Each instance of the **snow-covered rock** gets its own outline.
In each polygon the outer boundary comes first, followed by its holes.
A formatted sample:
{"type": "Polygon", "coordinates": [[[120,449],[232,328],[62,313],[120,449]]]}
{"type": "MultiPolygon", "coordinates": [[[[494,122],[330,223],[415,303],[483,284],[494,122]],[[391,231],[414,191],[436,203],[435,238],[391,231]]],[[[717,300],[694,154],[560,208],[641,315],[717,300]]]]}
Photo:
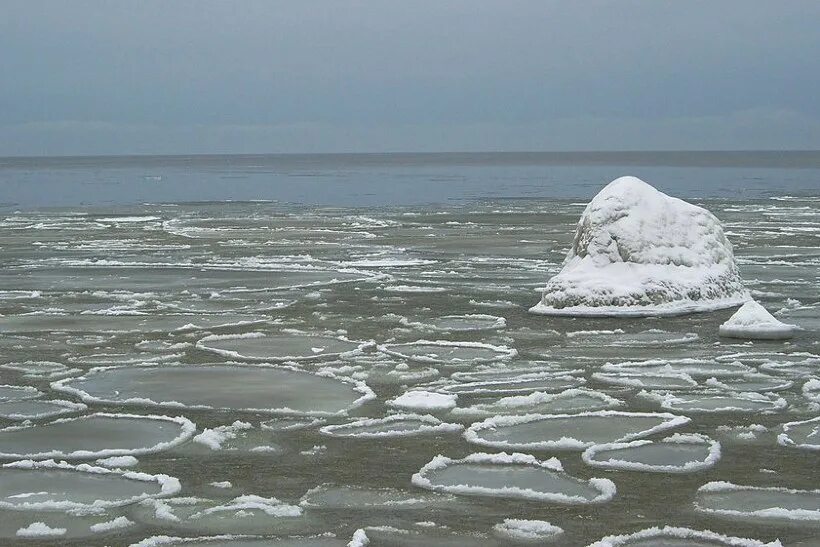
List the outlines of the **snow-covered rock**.
{"type": "Polygon", "coordinates": [[[560,272],[548,281],[539,303],[529,310],[533,313],[551,315],[592,316],[628,316],[673,315],[732,307],[748,301],[750,297],[741,280],[731,246],[718,219],[705,209],[666,195],[636,177],[622,177],[613,181],[597,194],[587,206],[580,219],[573,242],[560,272]]]}
{"type": "Polygon", "coordinates": [[[787,339],[793,337],[794,331],[794,326],[780,321],[773,316],[761,305],[752,299],[742,306],[724,323],[719,328],[719,335],[727,337],[754,339],[787,339]]]}

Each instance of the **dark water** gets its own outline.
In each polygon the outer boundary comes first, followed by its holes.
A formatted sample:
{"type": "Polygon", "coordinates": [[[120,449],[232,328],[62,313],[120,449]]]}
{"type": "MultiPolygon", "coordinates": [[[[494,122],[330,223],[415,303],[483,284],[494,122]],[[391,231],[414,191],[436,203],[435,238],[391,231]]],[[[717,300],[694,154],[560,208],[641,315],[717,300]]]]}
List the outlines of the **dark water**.
{"type": "Polygon", "coordinates": [[[781,152],[636,152],[381,154],[80,157],[51,158],[0,158],[0,205],[19,208],[90,205],[130,205],[144,203],[239,200],[272,200],[313,205],[352,206],[411,205],[486,198],[591,198],[604,183],[624,174],[639,176],[664,191],[685,198],[714,198],[753,199],[779,195],[812,195],[820,191],[820,151],[789,151],[781,152]]]}

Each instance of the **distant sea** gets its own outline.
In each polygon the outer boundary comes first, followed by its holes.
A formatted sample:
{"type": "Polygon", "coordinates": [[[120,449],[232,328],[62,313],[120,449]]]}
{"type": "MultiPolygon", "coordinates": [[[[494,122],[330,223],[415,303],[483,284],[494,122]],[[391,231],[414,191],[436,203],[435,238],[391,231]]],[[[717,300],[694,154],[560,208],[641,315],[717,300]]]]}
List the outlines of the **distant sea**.
{"type": "Polygon", "coordinates": [[[146,203],[267,200],[306,205],[354,207],[428,205],[483,199],[588,199],[609,181],[622,175],[636,175],[665,192],[683,198],[750,200],[782,196],[820,196],[820,151],[678,152],[551,152],[234,155],[62,157],[0,158],[0,208],[24,209],[83,206],[124,206],[146,203]]]}

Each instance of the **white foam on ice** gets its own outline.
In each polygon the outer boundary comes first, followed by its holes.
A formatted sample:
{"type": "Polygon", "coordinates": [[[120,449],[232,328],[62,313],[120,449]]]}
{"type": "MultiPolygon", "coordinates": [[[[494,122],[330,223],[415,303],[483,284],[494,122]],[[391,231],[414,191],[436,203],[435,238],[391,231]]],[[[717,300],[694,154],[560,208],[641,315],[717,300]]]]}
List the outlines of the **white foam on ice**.
{"type": "Polygon", "coordinates": [[[783,323],[770,314],[765,308],[754,300],[750,300],[741,306],[727,321],[720,325],[719,332],[720,336],[747,339],[788,339],[794,336],[795,329],[794,325],[783,323]]]}
{"type": "Polygon", "coordinates": [[[540,520],[535,520],[513,519],[507,518],[502,522],[494,525],[493,530],[494,534],[504,540],[510,540],[518,542],[539,542],[554,539],[564,533],[563,529],[546,521],[540,520]]]}
{"type": "Polygon", "coordinates": [[[498,454],[475,453],[461,459],[453,459],[440,455],[435,457],[412,476],[411,482],[416,486],[434,491],[457,494],[527,499],[566,504],[585,504],[606,502],[612,499],[617,491],[611,480],[592,478],[585,482],[565,474],[560,461],[555,458],[542,461],[530,455],[518,453],[507,454],[503,452],[498,454]],[[454,471],[454,476],[447,476],[448,471],[454,471]]]}
{"type": "Polygon", "coordinates": [[[324,416],[341,415],[375,398],[375,393],[363,382],[323,372],[309,372],[291,366],[264,364],[228,364],[195,365],[102,367],[92,369],[84,376],[58,381],[51,384],[52,389],[77,396],[87,403],[180,408],[235,410],[275,414],[324,416]]]}
{"type": "Polygon", "coordinates": [[[136,524],[125,516],[120,516],[111,520],[98,523],[90,526],[90,531],[97,533],[103,533],[130,527],[136,524]]]}
{"type": "Polygon", "coordinates": [[[455,332],[464,332],[503,329],[506,325],[506,320],[502,317],[484,314],[466,314],[464,315],[450,315],[433,318],[421,321],[410,321],[405,318],[399,320],[403,325],[417,329],[434,331],[455,332]]]}
{"type": "Polygon", "coordinates": [[[387,401],[387,405],[393,407],[408,410],[428,411],[447,410],[454,408],[456,406],[458,397],[456,394],[440,393],[430,391],[418,390],[411,390],[391,400],[387,401]]]}
{"type": "Polygon", "coordinates": [[[704,484],[698,490],[694,506],[697,511],[722,516],[737,517],[756,520],[763,519],[806,521],[820,521],[820,490],[802,490],[779,487],[762,487],[739,485],[723,481],[717,481],[704,484]]]}
{"type": "Polygon", "coordinates": [[[605,410],[572,414],[541,414],[496,416],[471,425],[463,434],[467,441],[478,445],[504,449],[539,450],[582,450],[596,444],[631,441],[689,423],[690,418],[667,413],[646,413],[605,410]]]}
{"type": "Polygon", "coordinates": [[[332,337],[306,333],[302,334],[281,333],[283,334],[246,333],[244,334],[210,335],[198,341],[196,345],[198,349],[208,351],[234,359],[265,361],[299,361],[330,357],[351,357],[361,353],[365,349],[372,346],[372,342],[351,341],[344,337],[332,337]]]}
{"type": "Polygon", "coordinates": [[[702,413],[731,412],[766,413],[775,412],[787,407],[787,401],[773,393],[766,394],[754,392],[728,392],[709,390],[690,393],[677,393],[646,391],[638,392],[638,397],[658,403],[662,408],[673,411],[702,413]]]}
{"type": "Polygon", "coordinates": [[[408,414],[395,414],[383,418],[373,419],[361,419],[338,425],[328,425],[321,428],[319,433],[333,437],[358,438],[374,438],[401,437],[434,434],[459,432],[463,430],[464,426],[452,423],[446,423],[430,415],[408,414]]]}
{"type": "Polygon", "coordinates": [[[718,219],[707,210],[666,195],[636,177],[621,177],[610,183],[591,200],[581,216],[573,243],[558,274],[550,279],[545,288],[540,302],[529,311],[537,314],[591,316],[627,316],[672,315],[719,309],[738,305],[751,298],[740,278],[731,246],[718,219]]]}
{"type": "Polygon", "coordinates": [[[472,364],[510,359],[517,355],[517,350],[503,346],[499,346],[478,342],[458,342],[443,340],[419,340],[414,342],[398,344],[383,344],[378,346],[379,351],[394,356],[414,361],[430,363],[440,363],[452,366],[468,366],[472,364]]]}
{"type": "Polygon", "coordinates": [[[632,373],[628,372],[615,372],[611,373],[603,372],[596,372],[592,374],[592,379],[606,384],[633,388],[648,389],[662,389],[666,390],[679,389],[689,389],[698,385],[696,381],[692,379],[690,375],[682,373],[673,373],[657,374],[636,372],[632,373]]]}
{"type": "Polygon", "coordinates": [[[72,465],[65,462],[21,460],[0,466],[0,481],[3,485],[0,501],[0,508],[31,511],[62,511],[93,512],[110,507],[118,507],[146,499],[175,495],[181,488],[179,480],[164,474],[151,474],[129,471],[115,470],[86,464],[72,465]],[[122,492],[118,494],[116,488],[121,488],[122,492]]]}
{"type": "MultiPolygon", "coordinates": [[[[759,540],[727,536],[707,530],[696,530],[682,527],[664,526],[663,528],[657,527],[647,528],[631,534],[607,536],[589,545],[588,547],[625,547],[633,544],[644,545],[651,545],[653,541],[659,544],[665,539],[678,540],[683,543],[703,541],[711,544],[729,547],[783,547],[779,539],[768,543],[759,540]]],[[[676,540],[673,544],[679,544],[676,540]]]]}
{"type": "Polygon", "coordinates": [[[81,412],[88,408],[85,404],[61,400],[47,400],[36,399],[30,400],[0,402],[0,417],[11,420],[34,420],[81,412]]]}
{"type": "Polygon", "coordinates": [[[700,434],[675,434],[660,441],[640,440],[624,443],[613,443],[594,445],[586,449],[582,454],[583,461],[588,465],[601,468],[668,473],[686,473],[699,471],[713,467],[721,458],[721,448],[720,443],[700,434]]]}
{"type": "Polygon", "coordinates": [[[728,362],[720,362],[709,360],[686,358],[680,359],[652,359],[641,361],[631,361],[615,363],[608,362],[601,366],[601,371],[608,372],[627,373],[660,374],[665,375],[686,374],[693,377],[714,377],[746,375],[755,371],[752,368],[738,361],[728,362]]]}
{"type": "Polygon", "coordinates": [[[820,416],[807,420],[784,423],[782,427],[783,432],[777,435],[777,443],[784,446],[800,448],[810,450],[820,450],[820,416]]]}
{"type": "Polygon", "coordinates": [[[212,450],[221,450],[222,444],[237,437],[241,431],[245,431],[253,428],[252,424],[237,420],[231,424],[220,426],[213,428],[207,428],[192,438],[192,441],[206,446],[212,450]]]}
{"type": "Polygon", "coordinates": [[[138,465],[139,460],[133,456],[127,455],[125,456],[113,456],[96,460],[96,463],[105,467],[118,468],[123,468],[132,467],[138,465]]]}
{"type": "Polygon", "coordinates": [[[455,408],[451,411],[451,415],[456,416],[481,417],[508,414],[541,414],[583,412],[608,409],[623,405],[623,402],[604,393],[583,389],[568,389],[559,393],[535,392],[525,395],[505,397],[490,403],[483,403],[461,408],[455,408]]]}
{"type": "Polygon", "coordinates": [[[11,458],[98,458],[112,456],[149,454],[165,450],[181,444],[191,438],[196,428],[193,422],[183,417],[102,413],[96,413],[73,418],[62,418],[45,424],[14,426],[0,429],[0,457],[11,458]]]}
{"type": "Polygon", "coordinates": [[[56,537],[65,535],[67,529],[63,528],[54,528],[50,527],[43,522],[33,522],[28,526],[17,530],[16,535],[19,537],[26,537],[30,538],[41,537],[56,537]]]}
{"type": "Polygon", "coordinates": [[[302,496],[299,505],[304,508],[310,509],[349,510],[367,510],[382,509],[391,511],[402,510],[429,510],[435,507],[449,508],[456,502],[456,498],[450,495],[434,493],[421,493],[391,488],[380,488],[327,484],[322,484],[309,490],[302,496]]]}

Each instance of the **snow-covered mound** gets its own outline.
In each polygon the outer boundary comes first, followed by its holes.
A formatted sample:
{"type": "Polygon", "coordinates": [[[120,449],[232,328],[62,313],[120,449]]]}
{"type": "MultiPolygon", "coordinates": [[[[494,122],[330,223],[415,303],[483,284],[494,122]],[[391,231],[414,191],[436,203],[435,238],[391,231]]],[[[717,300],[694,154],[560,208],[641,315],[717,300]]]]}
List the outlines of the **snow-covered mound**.
{"type": "Polygon", "coordinates": [[[754,300],[750,300],[741,307],[724,323],[719,328],[720,336],[750,339],[785,339],[792,338],[794,333],[794,326],[780,321],[774,317],[761,305],[754,300]]]}
{"type": "Polygon", "coordinates": [[[666,195],[636,177],[622,177],[613,181],[597,194],[583,212],[571,247],[560,272],[548,281],[540,303],[529,310],[534,313],[549,315],[598,316],[623,316],[672,315],[726,308],[742,304],[751,298],[739,275],[730,242],[726,238],[719,220],[707,210],[666,195]]]}

